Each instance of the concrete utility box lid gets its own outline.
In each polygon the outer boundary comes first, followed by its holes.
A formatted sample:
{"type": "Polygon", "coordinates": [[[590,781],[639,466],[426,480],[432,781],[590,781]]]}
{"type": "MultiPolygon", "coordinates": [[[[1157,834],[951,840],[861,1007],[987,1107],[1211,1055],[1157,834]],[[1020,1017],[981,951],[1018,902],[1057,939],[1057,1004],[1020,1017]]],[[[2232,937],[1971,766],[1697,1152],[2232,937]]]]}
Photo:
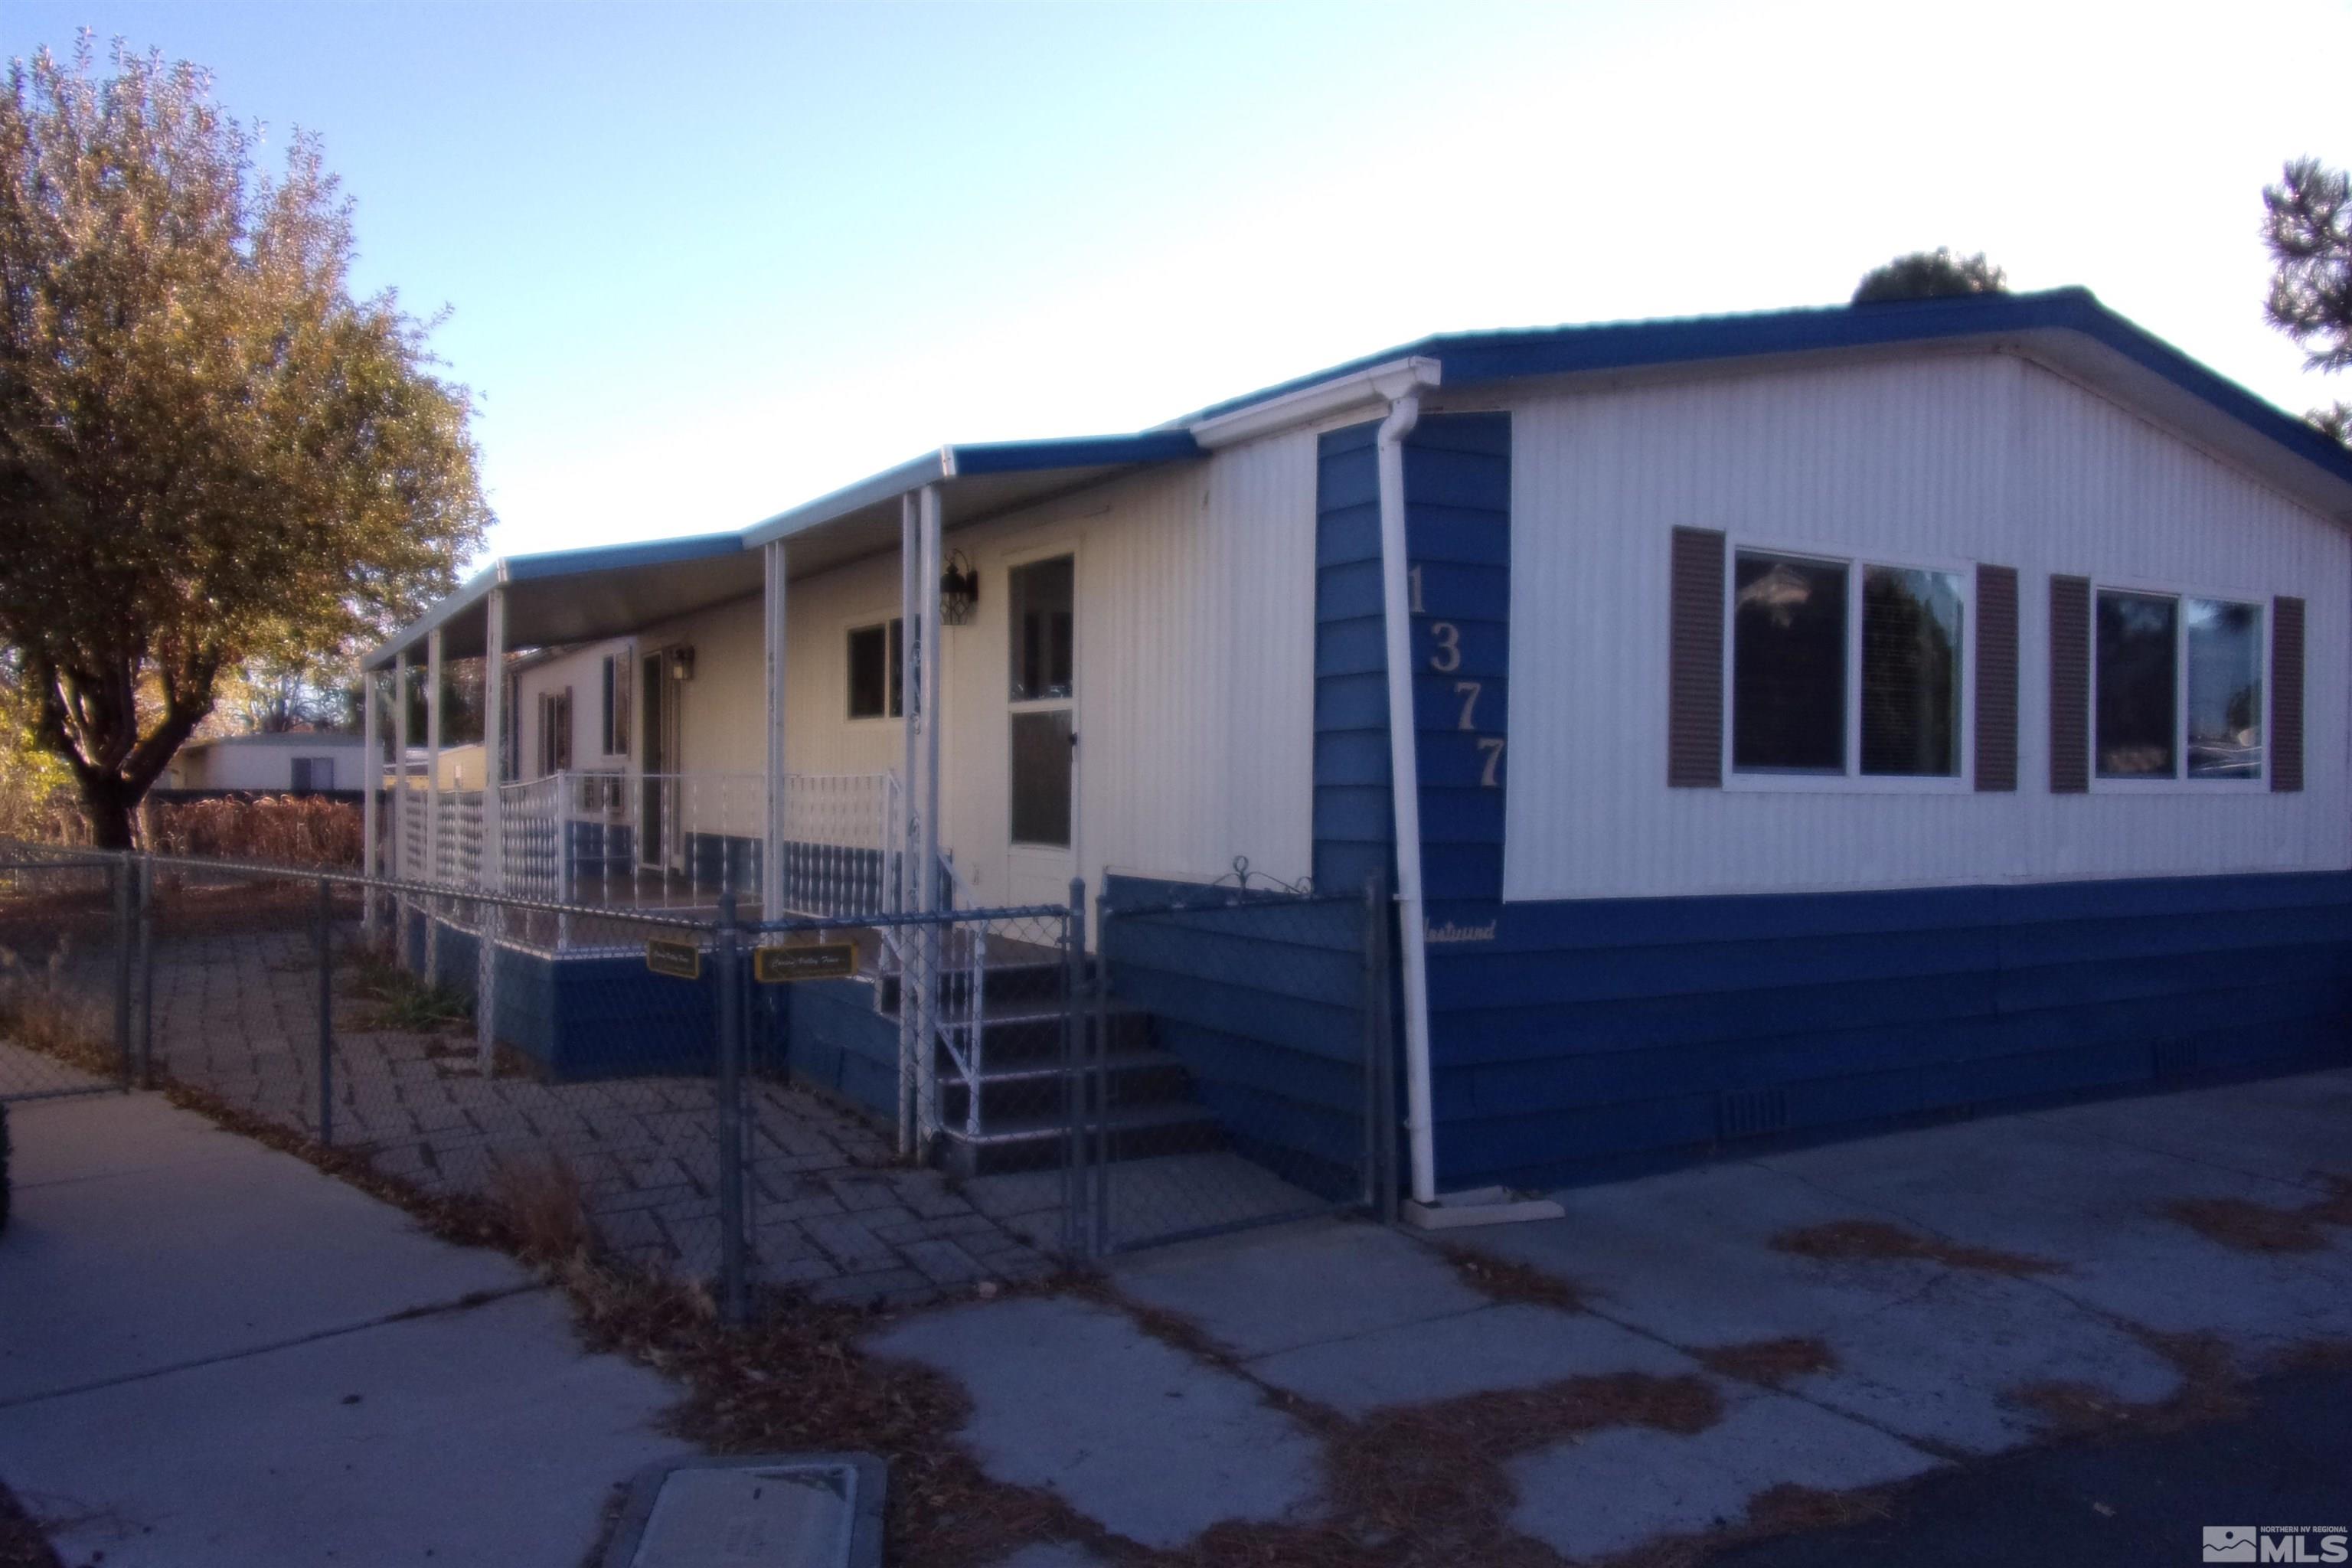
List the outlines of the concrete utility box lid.
{"type": "Polygon", "coordinates": [[[604,1562],[604,1568],[879,1568],[886,1466],[870,1455],[834,1454],[689,1459],[657,1466],[636,1479],[604,1562]]]}

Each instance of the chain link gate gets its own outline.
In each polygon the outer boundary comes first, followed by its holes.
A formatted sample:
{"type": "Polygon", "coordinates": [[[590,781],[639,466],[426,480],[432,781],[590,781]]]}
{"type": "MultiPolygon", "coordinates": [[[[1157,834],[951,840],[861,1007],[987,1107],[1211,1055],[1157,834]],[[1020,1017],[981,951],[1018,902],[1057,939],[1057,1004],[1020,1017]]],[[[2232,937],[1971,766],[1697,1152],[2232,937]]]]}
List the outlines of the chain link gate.
{"type": "Polygon", "coordinates": [[[144,1019],[133,1010],[144,956],[144,927],[137,913],[141,863],[129,859],[103,859],[16,846],[0,846],[0,1103],[57,1099],[128,1089],[139,1075],[137,1053],[144,1019]]]}

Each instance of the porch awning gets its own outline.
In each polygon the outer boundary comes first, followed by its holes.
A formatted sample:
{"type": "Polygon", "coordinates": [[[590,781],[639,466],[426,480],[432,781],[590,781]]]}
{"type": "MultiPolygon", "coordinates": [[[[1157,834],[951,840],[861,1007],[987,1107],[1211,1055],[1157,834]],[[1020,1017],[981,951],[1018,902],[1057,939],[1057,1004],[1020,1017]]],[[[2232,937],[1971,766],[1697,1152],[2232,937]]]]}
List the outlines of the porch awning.
{"type": "Polygon", "coordinates": [[[898,547],[901,496],[936,484],[940,490],[943,527],[951,530],[1107,479],[1137,467],[1194,458],[1201,449],[1186,431],[1155,431],[1139,435],[948,447],[738,531],[500,558],[362,658],[364,669],[387,668],[400,654],[419,649],[437,627],[447,658],[479,658],[487,647],[487,600],[492,587],[506,587],[507,647],[523,648],[595,641],[757,592],[764,580],[761,548],[771,540],[788,539],[790,575],[799,577],[898,547]]]}

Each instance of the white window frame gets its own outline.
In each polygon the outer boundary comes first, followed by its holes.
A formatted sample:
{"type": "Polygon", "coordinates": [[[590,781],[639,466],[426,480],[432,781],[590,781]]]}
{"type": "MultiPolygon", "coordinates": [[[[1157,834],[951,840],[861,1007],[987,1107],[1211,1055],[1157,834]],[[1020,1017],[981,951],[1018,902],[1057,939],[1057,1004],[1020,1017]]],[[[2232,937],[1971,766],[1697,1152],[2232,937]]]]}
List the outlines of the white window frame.
{"type": "Polygon", "coordinates": [[[1722,728],[1723,788],[1738,792],[1872,794],[1974,794],[1974,720],[1978,626],[1975,562],[1884,551],[1860,552],[1848,547],[1798,544],[1727,533],[1722,610],[1722,728]],[[1843,710],[1843,773],[1838,773],[1741,772],[1735,763],[1737,560],[1745,552],[1845,567],[1847,579],[1843,710]],[[1963,616],[1963,644],[1955,700],[1958,709],[1959,743],[1956,773],[1948,775],[1881,775],[1861,772],[1861,732],[1863,574],[1870,566],[1953,574],[1958,583],[1963,616]]]}
{"type": "Polygon", "coordinates": [[[2214,589],[2117,577],[2092,578],[2088,628],[2085,731],[2090,790],[2095,793],[2120,795],[2196,795],[2271,791],[2273,762],[2273,596],[2244,588],[2214,589]],[[2169,777],[2107,777],[2099,770],[2097,718],[2100,675],[2097,625],[2099,595],[2108,591],[2175,600],[2174,773],[2169,777]],[[2252,778],[2194,778],[2188,776],[2188,623],[2185,602],[2190,598],[2248,605],[2258,613],[2257,647],[2262,680],[2262,770],[2252,778]]]}

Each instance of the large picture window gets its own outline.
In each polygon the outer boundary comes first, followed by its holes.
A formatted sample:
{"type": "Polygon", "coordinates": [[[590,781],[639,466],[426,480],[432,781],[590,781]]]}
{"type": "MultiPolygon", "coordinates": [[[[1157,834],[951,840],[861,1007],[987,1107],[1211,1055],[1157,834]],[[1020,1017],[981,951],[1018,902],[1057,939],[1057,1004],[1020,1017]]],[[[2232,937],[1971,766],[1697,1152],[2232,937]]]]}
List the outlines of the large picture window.
{"type": "Polygon", "coordinates": [[[1734,772],[1752,775],[1897,778],[1957,778],[1962,770],[1965,602],[1962,575],[1948,571],[1824,559],[1759,550],[1739,550],[1734,559],[1730,633],[1731,753],[1734,772]]]}
{"type": "Polygon", "coordinates": [[[2094,748],[2098,777],[2108,780],[2261,780],[2264,775],[2263,610],[2257,604],[2135,590],[2102,589],[2096,593],[2095,622],[2094,748]]]}

